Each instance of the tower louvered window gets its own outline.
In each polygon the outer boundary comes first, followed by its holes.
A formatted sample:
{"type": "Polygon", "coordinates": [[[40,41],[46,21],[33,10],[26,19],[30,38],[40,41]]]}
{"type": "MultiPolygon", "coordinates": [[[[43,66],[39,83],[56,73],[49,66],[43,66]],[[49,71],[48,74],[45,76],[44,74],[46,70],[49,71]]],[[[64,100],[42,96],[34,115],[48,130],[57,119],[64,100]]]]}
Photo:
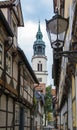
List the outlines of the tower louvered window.
{"type": "Polygon", "coordinates": [[[38,63],[38,71],[42,71],[42,64],[40,63],[38,63]]]}

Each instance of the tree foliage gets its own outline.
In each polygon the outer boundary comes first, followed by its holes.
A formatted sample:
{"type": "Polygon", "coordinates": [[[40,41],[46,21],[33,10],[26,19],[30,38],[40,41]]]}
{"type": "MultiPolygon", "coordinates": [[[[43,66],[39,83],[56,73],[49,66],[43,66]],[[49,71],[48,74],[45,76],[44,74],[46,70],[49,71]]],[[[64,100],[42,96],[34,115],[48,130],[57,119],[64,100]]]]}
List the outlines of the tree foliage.
{"type": "Polygon", "coordinates": [[[45,124],[46,126],[46,121],[47,119],[49,123],[50,118],[50,114],[48,114],[52,112],[52,100],[51,89],[51,85],[47,87],[46,86],[46,90],[45,101],[45,105],[44,109],[45,113],[45,124]]]}
{"type": "Polygon", "coordinates": [[[48,112],[47,117],[48,122],[51,121],[53,121],[53,114],[50,112],[48,112]]]}
{"type": "Polygon", "coordinates": [[[45,100],[45,111],[46,113],[51,112],[52,112],[52,99],[51,90],[51,86],[47,86],[49,87],[46,87],[46,91],[45,100]]]}

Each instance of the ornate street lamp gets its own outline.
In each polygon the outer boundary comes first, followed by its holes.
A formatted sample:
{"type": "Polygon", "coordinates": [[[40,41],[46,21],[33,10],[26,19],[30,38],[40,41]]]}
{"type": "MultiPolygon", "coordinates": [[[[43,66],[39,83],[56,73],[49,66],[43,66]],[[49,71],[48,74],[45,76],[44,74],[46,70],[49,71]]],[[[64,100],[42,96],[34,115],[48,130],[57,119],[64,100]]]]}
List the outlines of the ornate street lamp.
{"type": "MultiPolygon", "coordinates": [[[[76,62],[77,62],[77,49],[75,48],[72,50],[66,51],[62,51],[63,49],[64,44],[67,31],[69,23],[68,21],[68,17],[67,19],[63,17],[57,13],[56,15],[51,18],[53,19],[47,20],[46,21],[46,28],[48,35],[51,45],[51,46],[54,50],[54,55],[55,59],[57,59],[63,56],[67,57],[71,60],[73,57],[73,61],[76,62]]],[[[75,46],[76,44],[76,40],[74,44],[75,46]]]]}
{"type": "Polygon", "coordinates": [[[68,19],[64,18],[60,15],[56,14],[57,15],[53,16],[51,20],[46,20],[46,28],[48,35],[51,45],[51,47],[57,51],[61,48],[63,48],[66,34],[68,26],[68,19]]]}

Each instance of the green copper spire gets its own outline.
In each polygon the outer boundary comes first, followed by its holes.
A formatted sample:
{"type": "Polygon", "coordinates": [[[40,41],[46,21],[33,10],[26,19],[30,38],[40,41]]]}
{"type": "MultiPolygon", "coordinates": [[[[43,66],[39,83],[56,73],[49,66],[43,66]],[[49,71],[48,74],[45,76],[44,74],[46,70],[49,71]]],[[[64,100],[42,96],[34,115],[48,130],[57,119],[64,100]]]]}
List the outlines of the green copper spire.
{"type": "Polygon", "coordinates": [[[39,22],[38,32],[42,32],[40,30],[40,19],[39,22]]]}
{"type": "Polygon", "coordinates": [[[37,39],[42,40],[43,36],[40,28],[40,20],[39,22],[38,31],[36,35],[36,39],[39,40],[37,39]]]}
{"type": "Polygon", "coordinates": [[[40,21],[39,21],[37,34],[36,35],[36,41],[34,43],[33,47],[34,51],[34,55],[45,55],[45,43],[42,39],[43,37],[40,27],[40,21]]]}

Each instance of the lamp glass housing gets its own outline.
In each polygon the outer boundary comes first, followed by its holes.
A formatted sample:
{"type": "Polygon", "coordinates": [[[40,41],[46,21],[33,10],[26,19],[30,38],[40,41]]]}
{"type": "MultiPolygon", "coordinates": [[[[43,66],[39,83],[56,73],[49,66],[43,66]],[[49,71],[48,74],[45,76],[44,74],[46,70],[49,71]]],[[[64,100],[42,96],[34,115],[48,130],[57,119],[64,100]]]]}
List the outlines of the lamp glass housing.
{"type": "Polygon", "coordinates": [[[57,15],[53,16],[51,20],[46,20],[46,28],[48,35],[51,45],[52,48],[55,49],[59,49],[63,47],[64,45],[65,38],[68,26],[68,19],[63,18],[61,15],[55,14],[57,15]]]}

